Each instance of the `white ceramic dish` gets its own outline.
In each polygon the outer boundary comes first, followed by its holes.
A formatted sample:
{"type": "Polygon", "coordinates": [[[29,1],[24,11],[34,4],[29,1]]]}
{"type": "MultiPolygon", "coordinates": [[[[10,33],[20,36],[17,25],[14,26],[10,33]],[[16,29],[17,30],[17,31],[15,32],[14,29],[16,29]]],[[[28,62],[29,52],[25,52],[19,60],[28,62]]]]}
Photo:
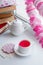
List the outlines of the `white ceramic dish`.
{"type": "Polygon", "coordinates": [[[18,50],[18,46],[16,45],[15,44],[14,51],[15,53],[20,56],[28,56],[32,54],[29,52],[25,54],[19,52],[18,50]]]}

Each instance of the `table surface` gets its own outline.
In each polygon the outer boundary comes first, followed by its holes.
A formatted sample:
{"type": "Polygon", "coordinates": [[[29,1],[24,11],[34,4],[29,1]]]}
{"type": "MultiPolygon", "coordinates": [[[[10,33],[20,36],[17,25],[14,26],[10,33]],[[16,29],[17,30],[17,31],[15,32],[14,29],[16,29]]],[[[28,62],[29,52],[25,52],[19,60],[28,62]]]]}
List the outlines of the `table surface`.
{"type": "MultiPolygon", "coordinates": [[[[6,58],[1,58],[0,56],[0,64],[3,65],[27,65],[25,64],[30,65],[43,65],[43,50],[38,42],[34,36],[34,32],[32,30],[30,26],[28,26],[28,30],[27,30],[21,35],[16,37],[16,36],[11,35],[9,30],[4,33],[1,35],[0,36],[0,50],[1,48],[4,44],[11,43],[18,44],[21,40],[25,39],[30,40],[30,43],[31,41],[34,45],[30,56],[24,57],[19,56],[14,53],[15,54],[8,54],[10,55],[5,54],[0,51],[0,55],[1,54],[6,58]]],[[[22,0],[17,0],[17,6],[18,4],[17,8],[17,12],[24,17],[28,19],[26,12],[24,16],[24,10],[25,12],[24,7],[25,9],[24,5],[24,1],[22,0]],[[21,2],[21,3],[20,4],[20,2],[21,2]]]]}

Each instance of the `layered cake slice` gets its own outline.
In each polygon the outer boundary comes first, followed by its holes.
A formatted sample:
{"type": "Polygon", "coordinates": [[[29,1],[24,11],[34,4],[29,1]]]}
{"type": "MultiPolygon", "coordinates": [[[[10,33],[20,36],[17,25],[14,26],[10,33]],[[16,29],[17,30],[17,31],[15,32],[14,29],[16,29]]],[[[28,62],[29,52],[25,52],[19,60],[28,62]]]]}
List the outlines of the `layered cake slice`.
{"type": "Polygon", "coordinates": [[[6,18],[14,15],[13,12],[3,12],[5,13],[0,13],[0,19],[6,18]]]}
{"type": "Polygon", "coordinates": [[[10,17],[0,19],[0,24],[6,23],[7,21],[11,22],[16,19],[14,16],[10,16],[10,17]]]}
{"type": "Polygon", "coordinates": [[[2,13],[12,11],[16,10],[16,6],[14,5],[12,5],[7,7],[1,8],[0,9],[0,13],[2,13]]]}
{"type": "Polygon", "coordinates": [[[11,16],[6,18],[0,19],[0,33],[4,32],[6,30],[8,26],[7,21],[12,22],[13,22],[13,20],[17,19],[13,16],[11,16]]]}

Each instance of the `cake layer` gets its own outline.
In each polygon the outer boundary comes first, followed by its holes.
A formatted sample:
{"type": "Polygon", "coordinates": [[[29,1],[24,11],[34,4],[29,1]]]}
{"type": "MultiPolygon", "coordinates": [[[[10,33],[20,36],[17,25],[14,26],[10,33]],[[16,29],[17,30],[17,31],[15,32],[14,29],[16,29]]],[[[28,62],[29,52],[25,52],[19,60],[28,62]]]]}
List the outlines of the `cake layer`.
{"type": "Polygon", "coordinates": [[[11,12],[7,12],[9,13],[1,13],[0,15],[0,19],[9,17],[13,15],[13,13],[11,12]]]}
{"type": "Polygon", "coordinates": [[[11,11],[16,10],[16,6],[14,5],[12,5],[7,7],[1,8],[0,9],[0,13],[7,12],[11,11]]]}
{"type": "Polygon", "coordinates": [[[11,16],[6,18],[0,19],[0,24],[6,23],[7,21],[11,22],[16,19],[14,16],[11,16]]]}

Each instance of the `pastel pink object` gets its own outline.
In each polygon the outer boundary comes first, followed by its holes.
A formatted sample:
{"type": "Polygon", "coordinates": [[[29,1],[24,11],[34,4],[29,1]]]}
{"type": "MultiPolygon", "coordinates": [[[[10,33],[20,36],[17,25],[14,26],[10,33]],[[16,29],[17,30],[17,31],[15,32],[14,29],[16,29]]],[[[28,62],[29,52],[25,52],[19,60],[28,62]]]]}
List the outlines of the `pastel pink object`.
{"type": "Polygon", "coordinates": [[[42,21],[39,19],[35,17],[31,17],[30,20],[30,24],[32,28],[35,33],[36,38],[39,40],[39,44],[40,42],[43,48],[43,26],[41,24],[42,21]],[[38,23],[39,21],[39,25],[38,23]]]}
{"type": "Polygon", "coordinates": [[[38,16],[39,13],[38,12],[36,8],[33,3],[34,2],[30,2],[26,7],[26,11],[29,16],[29,17],[38,16]]]}
{"type": "Polygon", "coordinates": [[[41,2],[37,5],[37,9],[39,10],[40,15],[42,15],[43,17],[43,2],[41,2]]]}
{"type": "Polygon", "coordinates": [[[34,7],[33,2],[31,2],[27,5],[26,9],[28,12],[34,9],[35,9],[35,5],[34,7]]]}
{"type": "Polygon", "coordinates": [[[42,5],[42,7],[43,7],[43,3],[41,3],[39,4],[40,1],[42,2],[42,0],[33,0],[34,5],[32,4],[32,2],[31,2],[30,3],[28,2],[27,6],[26,6],[27,8],[26,8],[27,13],[30,16],[30,24],[32,28],[35,33],[35,36],[43,48],[43,27],[41,23],[42,23],[41,19],[37,17],[37,13],[39,15],[39,13],[37,12],[37,9],[35,8],[35,6],[40,9],[38,9],[41,15],[43,14],[43,8],[41,8],[41,5],[42,5]],[[31,8],[30,8],[30,5],[31,5],[31,8]],[[34,7],[32,7],[33,5],[34,7]],[[34,5],[36,5],[34,6],[34,5]],[[38,5],[38,6],[37,5],[38,5]],[[40,12],[41,11],[41,12],[40,12]]]}
{"type": "Polygon", "coordinates": [[[34,0],[26,0],[25,4],[27,4],[27,5],[34,0]]]}
{"type": "Polygon", "coordinates": [[[43,0],[34,0],[33,2],[36,7],[38,10],[41,16],[42,15],[43,17],[43,0]]]}
{"type": "Polygon", "coordinates": [[[7,44],[2,47],[2,51],[5,53],[9,53],[7,54],[12,53],[14,52],[14,44],[7,44]]]}
{"type": "Polygon", "coordinates": [[[29,17],[34,17],[32,16],[36,17],[35,16],[37,17],[39,13],[38,12],[36,9],[32,9],[32,10],[28,12],[27,10],[27,13],[29,17]]]}
{"type": "MultiPolygon", "coordinates": [[[[34,30],[35,27],[41,25],[41,20],[38,19],[40,18],[35,17],[31,17],[30,22],[30,24],[34,30]]],[[[37,28],[38,28],[39,27],[37,27],[37,28]]]]}
{"type": "Polygon", "coordinates": [[[33,0],[34,5],[36,6],[38,1],[40,0],[33,0]]]}
{"type": "Polygon", "coordinates": [[[43,37],[42,37],[39,42],[41,43],[42,49],[43,47],[43,37]]]}
{"type": "Polygon", "coordinates": [[[15,0],[0,0],[0,8],[2,7],[11,6],[9,5],[14,5],[15,4],[15,0]]]}

